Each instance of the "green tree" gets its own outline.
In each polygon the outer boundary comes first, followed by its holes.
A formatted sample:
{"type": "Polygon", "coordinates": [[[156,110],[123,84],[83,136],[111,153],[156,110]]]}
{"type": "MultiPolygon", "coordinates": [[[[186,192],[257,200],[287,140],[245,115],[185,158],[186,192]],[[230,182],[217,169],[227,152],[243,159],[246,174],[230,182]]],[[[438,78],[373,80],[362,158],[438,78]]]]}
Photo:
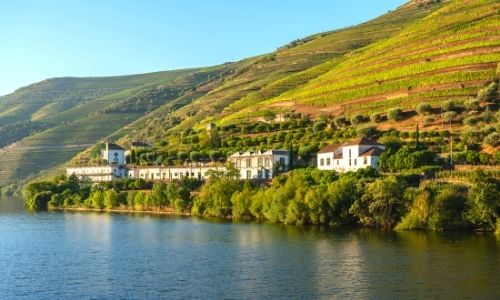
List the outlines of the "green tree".
{"type": "Polygon", "coordinates": [[[499,227],[500,201],[500,181],[489,173],[486,173],[481,171],[477,171],[472,176],[471,180],[473,185],[469,192],[467,199],[467,209],[464,217],[477,228],[485,230],[490,230],[492,231],[499,227]]]}
{"type": "Polygon", "coordinates": [[[370,183],[366,186],[366,190],[361,198],[354,203],[350,210],[354,215],[358,217],[361,223],[365,225],[376,226],[387,228],[391,228],[398,220],[405,208],[405,202],[402,196],[406,186],[399,181],[393,176],[377,179],[374,182],[370,183]]]}
{"type": "Polygon", "coordinates": [[[113,189],[107,189],[103,194],[103,204],[106,209],[111,209],[119,205],[120,196],[118,192],[113,189]]]}

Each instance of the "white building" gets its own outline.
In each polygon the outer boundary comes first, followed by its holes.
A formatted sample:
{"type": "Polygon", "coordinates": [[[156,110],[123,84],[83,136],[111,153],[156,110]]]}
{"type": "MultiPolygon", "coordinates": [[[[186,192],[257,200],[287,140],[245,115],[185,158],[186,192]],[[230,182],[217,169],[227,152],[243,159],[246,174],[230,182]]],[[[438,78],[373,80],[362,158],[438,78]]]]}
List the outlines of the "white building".
{"type": "Polygon", "coordinates": [[[105,150],[101,150],[101,155],[102,159],[108,162],[108,164],[113,165],[119,165],[117,166],[125,165],[125,149],[113,143],[106,142],[106,145],[105,150]]]}
{"type": "Polygon", "coordinates": [[[94,182],[106,182],[125,177],[127,174],[127,170],[124,166],[112,165],[106,165],[102,166],[93,166],[77,167],[73,167],[67,168],[67,176],[75,175],[82,179],[88,179],[94,182]]]}
{"type": "Polygon", "coordinates": [[[290,151],[286,150],[273,150],[261,151],[256,151],[238,152],[231,155],[228,160],[233,163],[236,168],[240,171],[240,179],[271,179],[273,176],[273,169],[278,168],[281,170],[288,170],[290,166],[290,157],[291,159],[290,151]]]}
{"type": "MultiPolygon", "coordinates": [[[[224,166],[197,164],[182,166],[133,166],[125,164],[125,150],[116,144],[106,143],[106,149],[102,151],[102,156],[108,163],[107,165],[97,166],[71,167],[67,169],[67,176],[76,175],[81,179],[89,179],[94,182],[103,182],[121,178],[126,178],[150,180],[176,180],[186,178],[192,178],[200,180],[207,180],[210,170],[219,171],[227,171],[224,166]]],[[[282,150],[270,150],[266,151],[255,151],[239,152],[230,156],[229,159],[240,172],[240,179],[271,179],[273,176],[273,172],[277,167],[281,170],[288,170],[290,166],[290,151],[282,150]]]]}
{"type": "Polygon", "coordinates": [[[208,175],[209,170],[226,171],[226,167],[222,166],[156,166],[146,166],[144,167],[136,166],[128,169],[126,177],[134,179],[155,180],[160,180],[164,181],[169,180],[174,180],[186,178],[191,178],[199,180],[204,180],[208,179],[208,175]]]}
{"type": "Polygon", "coordinates": [[[356,139],[355,141],[349,143],[329,145],[322,149],[317,154],[317,168],[323,170],[333,170],[340,172],[354,171],[368,167],[378,169],[378,160],[381,153],[385,150],[385,146],[377,142],[364,137],[356,139]]]}

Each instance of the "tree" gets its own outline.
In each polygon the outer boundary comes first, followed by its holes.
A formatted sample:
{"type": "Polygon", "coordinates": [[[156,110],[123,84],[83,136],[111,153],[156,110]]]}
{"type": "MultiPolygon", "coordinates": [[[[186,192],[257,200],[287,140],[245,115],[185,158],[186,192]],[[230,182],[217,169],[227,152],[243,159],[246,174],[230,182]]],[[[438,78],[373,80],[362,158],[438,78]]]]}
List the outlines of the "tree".
{"type": "Polygon", "coordinates": [[[486,101],[490,102],[498,100],[499,95],[498,90],[498,83],[494,82],[482,89],[478,92],[477,99],[481,101],[486,101]]]}
{"type": "Polygon", "coordinates": [[[103,204],[106,209],[111,209],[117,206],[118,206],[120,197],[119,193],[113,189],[107,189],[103,194],[102,200],[103,198],[103,204]]]}
{"type": "Polygon", "coordinates": [[[399,121],[403,119],[403,111],[399,108],[396,108],[389,110],[387,114],[387,118],[390,120],[397,121],[399,121]]]}
{"type": "Polygon", "coordinates": [[[426,115],[432,112],[432,106],[428,103],[422,103],[418,105],[416,110],[419,115],[426,115]]]}
{"type": "Polygon", "coordinates": [[[327,123],[324,121],[319,121],[315,123],[313,127],[314,132],[318,132],[322,131],[327,127],[327,123]]]}
{"type": "Polygon", "coordinates": [[[238,191],[231,196],[232,210],[232,216],[236,219],[249,219],[253,216],[250,211],[251,199],[254,193],[251,189],[246,188],[242,191],[238,191]]]}
{"type": "Polygon", "coordinates": [[[381,114],[377,113],[375,113],[370,116],[370,118],[371,122],[376,123],[378,123],[382,121],[382,117],[381,114]]]}
{"type": "Polygon", "coordinates": [[[385,228],[390,228],[398,221],[399,217],[405,208],[405,203],[402,196],[406,187],[393,176],[377,179],[374,182],[370,183],[366,186],[366,190],[360,200],[357,199],[349,211],[358,217],[361,223],[365,225],[378,226],[385,228]]]}
{"type": "Polygon", "coordinates": [[[153,184],[153,188],[152,188],[150,196],[152,205],[157,208],[166,206],[168,203],[168,201],[166,193],[166,184],[162,182],[158,182],[153,184]]]}
{"type": "Polygon", "coordinates": [[[197,151],[191,151],[190,153],[190,157],[191,161],[199,161],[201,158],[201,153],[197,151]]]}
{"type": "Polygon", "coordinates": [[[500,226],[499,222],[500,222],[499,216],[500,212],[500,180],[492,176],[491,174],[480,171],[476,171],[473,175],[471,179],[473,185],[467,197],[467,209],[465,215],[466,219],[478,228],[485,230],[494,230],[500,226]]]}

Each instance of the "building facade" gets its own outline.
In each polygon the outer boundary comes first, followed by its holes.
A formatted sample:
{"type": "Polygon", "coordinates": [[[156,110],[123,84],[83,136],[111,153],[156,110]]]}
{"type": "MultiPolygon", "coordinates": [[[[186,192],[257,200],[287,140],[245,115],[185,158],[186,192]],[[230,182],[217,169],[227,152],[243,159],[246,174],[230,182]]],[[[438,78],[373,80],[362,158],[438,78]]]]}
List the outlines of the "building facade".
{"type": "Polygon", "coordinates": [[[270,179],[274,176],[273,172],[277,169],[284,171],[289,169],[291,164],[291,153],[287,150],[271,150],[263,151],[257,150],[259,151],[254,151],[238,152],[231,155],[228,159],[240,172],[240,179],[270,179]]]}
{"type": "Polygon", "coordinates": [[[317,153],[317,168],[323,170],[334,170],[338,172],[343,172],[354,171],[368,167],[378,169],[378,161],[381,153],[385,150],[385,146],[367,138],[363,137],[355,140],[349,143],[328,145],[317,153]]]}
{"type": "Polygon", "coordinates": [[[119,165],[117,166],[125,165],[125,149],[113,143],[106,142],[105,149],[101,151],[101,155],[102,159],[106,161],[109,165],[119,165]]]}
{"type": "MultiPolygon", "coordinates": [[[[107,165],[97,166],[71,167],[67,168],[66,172],[68,176],[75,175],[82,179],[88,179],[94,182],[104,182],[116,179],[124,178],[165,181],[172,180],[177,180],[185,178],[191,178],[199,180],[204,180],[208,179],[210,171],[227,171],[226,167],[218,165],[213,165],[193,164],[182,166],[140,166],[126,165],[125,158],[125,150],[116,144],[106,143],[106,149],[102,151],[102,158],[107,161],[107,165]]],[[[288,170],[290,166],[290,151],[282,150],[269,150],[267,151],[255,151],[239,152],[230,156],[229,159],[240,172],[240,179],[272,179],[274,170],[288,170]]]]}

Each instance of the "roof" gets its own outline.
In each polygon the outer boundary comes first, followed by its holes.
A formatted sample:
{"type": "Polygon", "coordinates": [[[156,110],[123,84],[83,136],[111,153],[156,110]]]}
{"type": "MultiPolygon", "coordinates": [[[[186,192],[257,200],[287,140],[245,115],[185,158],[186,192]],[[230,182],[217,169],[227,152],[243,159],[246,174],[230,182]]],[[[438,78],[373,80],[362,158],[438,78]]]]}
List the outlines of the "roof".
{"type": "Polygon", "coordinates": [[[138,141],[132,141],[131,144],[132,147],[143,147],[145,148],[152,147],[152,145],[146,142],[138,141]]]}
{"type": "Polygon", "coordinates": [[[383,150],[377,147],[373,147],[358,155],[361,157],[368,156],[380,156],[381,153],[382,155],[383,150]]]}
{"type": "Polygon", "coordinates": [[[376,146],[381,146],[383,145],[379,143],[366,137],[362,137],[354,140],[345,144],[345,146],[363,145],[376,146]]]}
{"type": "Polygon", "coordinates": [[[125,149],[114,143],[107,143],[107,150],[125,150],[125,149]]]}
{"type": "Polygon", "coordinates": [[[328,145],[321,149],[318,153],[329,153],[334,152],[342,145],[340,144],[330,144],[332,145],[328,145]]]}
{"type": "Polygon", "coordinates": [[[258,150],[256,151],[245,151],[247,152],[240,151],[232,154],[230,157],[245,157],[263,155],[275,155],[273,154],[280,155],[289,155],[291,151],[287,150],[268,150],[262,151],[258,150]]]}

